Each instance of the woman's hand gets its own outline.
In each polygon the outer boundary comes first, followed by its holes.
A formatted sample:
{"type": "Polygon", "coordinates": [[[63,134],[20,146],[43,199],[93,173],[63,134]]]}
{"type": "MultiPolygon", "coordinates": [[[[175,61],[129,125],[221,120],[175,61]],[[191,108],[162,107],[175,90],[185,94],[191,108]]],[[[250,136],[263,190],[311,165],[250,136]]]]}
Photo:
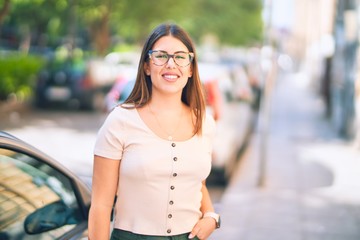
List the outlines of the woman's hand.
{"type": "Polygon", "coordinates": [[[207,217],[200,219],[196,224],[189,235],[189,239],[191,239],[195,237],[195,236],[199,238],[200,240],[204,240],[207,239],[216,228],[216,220],[210,217],[207,217]]]}

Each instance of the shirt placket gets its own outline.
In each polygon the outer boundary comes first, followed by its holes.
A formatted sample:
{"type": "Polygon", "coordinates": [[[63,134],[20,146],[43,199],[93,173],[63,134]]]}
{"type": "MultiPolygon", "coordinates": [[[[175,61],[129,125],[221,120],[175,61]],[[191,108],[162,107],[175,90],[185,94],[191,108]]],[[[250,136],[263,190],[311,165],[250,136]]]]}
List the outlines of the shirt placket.
{"type": "Polygon", "coordinates": [[[177,145],[174,141],[171,144],[171,154],[172,168],[169,181],[169,188],[167,212],[166,211],[167,217],[167,234],[171,234],[173,225],[173,221],[176,216],[175,214],[174,216],[174,209],[176,205],[177,201],[175,198],[176,194],[175,195],[176,187],[176,180],[178,177],[178,171],[177,173],[179,161],[177,154],[178,151],[176,151],[177,145]]]}

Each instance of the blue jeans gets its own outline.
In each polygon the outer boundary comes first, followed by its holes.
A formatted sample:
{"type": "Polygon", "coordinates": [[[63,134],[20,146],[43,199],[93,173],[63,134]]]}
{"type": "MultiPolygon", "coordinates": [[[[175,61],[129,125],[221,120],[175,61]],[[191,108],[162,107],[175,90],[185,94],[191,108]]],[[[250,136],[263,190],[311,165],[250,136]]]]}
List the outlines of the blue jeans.
{"type": "MultiPolygon", "coordinates": [[[[187,236],[191,233],[186,233],[178,235],[172,236],[154,236],[137,234],[119,229],[113,229],[110,240],[189,240],[187,236]]],[[[194,237],[193,240],[200,240],[196,237],[194,237]]]]}

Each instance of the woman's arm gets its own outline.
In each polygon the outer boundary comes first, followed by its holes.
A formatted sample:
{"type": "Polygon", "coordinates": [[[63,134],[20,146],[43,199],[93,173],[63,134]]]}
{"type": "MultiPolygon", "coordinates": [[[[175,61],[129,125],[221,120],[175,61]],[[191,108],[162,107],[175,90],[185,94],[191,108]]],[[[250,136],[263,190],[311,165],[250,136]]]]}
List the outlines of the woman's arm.
{"type": "Polygon", "coordinates": [[[202,187],[201,192],[202,190],[202,196],[201,207],[200,209],[203,214],[207,212],[214,212],[214,210],[210,196],[209,192],[207,188],[206,183],[204,180],[202,183],[202,187]]]}
{"type": "Polygon", "coordinates": [[[118,184],[119,174],[120,161],[106,158],[94,155],[94,161],[92,183],[92,195],[88,226],[89,228],[89,239],[92,240],[94,239],[99,240],[108,240],[110,237],[110,223],[111,211],[113,206],[117,188],[118,184]]]}
{"type": "MultiPolygon", "coordinates": [[[[210,235],[216,228],[216,223],[214,219],[210,218],[201,218],[194,227],[190,234],[189,238],[192,238],[196,236],[200,239],[207,239],[210,235]]],[[[214,210],[210,196],[205,181],[203,181],[202,184],[202,190],[201,188],[202,193],[202,197],[201,206],[200,210],[203,214],[207,212],[214,212],[214,210]]]]}

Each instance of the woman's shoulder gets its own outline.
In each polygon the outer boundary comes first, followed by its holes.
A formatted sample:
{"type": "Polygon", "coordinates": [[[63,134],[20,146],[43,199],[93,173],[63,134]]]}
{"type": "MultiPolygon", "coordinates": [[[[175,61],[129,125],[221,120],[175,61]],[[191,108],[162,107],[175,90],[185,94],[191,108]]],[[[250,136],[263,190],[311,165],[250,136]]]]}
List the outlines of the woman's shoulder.
{"type": "Polygon", "coordinates": [[[136,115],[135,116],[136,110],[136,108],[130,105],[123,105],[119,104],[118,106],[114,107],[110,113],[108,115],[108,119],[119,120],[124,120],[124,121],[133,119],[136,115]]]}
{"type": "Polygon", "coordinates": [[[115,107],[114,107],[110,113],[111,114],[126,114],[136,111],[136,107],[135,109],[134,105],[130,104],[120,104],[115,107]]]}

